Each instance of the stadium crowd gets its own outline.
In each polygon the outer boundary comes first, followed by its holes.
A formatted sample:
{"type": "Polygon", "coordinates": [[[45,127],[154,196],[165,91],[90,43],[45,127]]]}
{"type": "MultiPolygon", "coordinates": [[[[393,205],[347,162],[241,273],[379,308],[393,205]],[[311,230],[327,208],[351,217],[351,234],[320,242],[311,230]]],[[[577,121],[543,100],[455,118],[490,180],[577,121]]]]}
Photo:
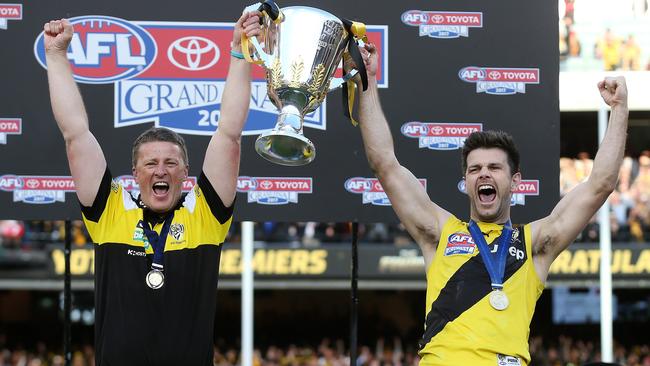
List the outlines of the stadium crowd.
{"type": "MultiPolygon", "coordinates": [[[[349,356],[342,340],[332,342],[324,338],[318,346],[277,346],[271,345],[262,350],[255,348],[253,366],[340,366],[349,365],[349,356]]],[[[600,361],[599,345],[590,341],[577,340],[567,336],[561,335],[551,341],[540,336],[530,338],[531,366],[576,366],[600,361]]],[[[419,360],[413,347],[403,347],[401,340],[397,338],[387,342],[380,338],[374,346],[360,346],[356,366],[417,366],[419,360]]],[[[41,342],[27,348],[19,346],[10,348],[7,343],[8,338],[0,333],[0,366],[64,366],[64,357],[41,342]]],[[[615,362],[621,365],[632,366],[650,366],[650,345],[635,345],[625,346],[617,344],[614,351],[615,362]]],[[[239,350],[231,347],[215,346],[214,366],[240,366],[239,350]]],[[[72,366],[94,366],[94,353],[92,345],[85,345],[75,349],[72,354],[72,366]]]]}

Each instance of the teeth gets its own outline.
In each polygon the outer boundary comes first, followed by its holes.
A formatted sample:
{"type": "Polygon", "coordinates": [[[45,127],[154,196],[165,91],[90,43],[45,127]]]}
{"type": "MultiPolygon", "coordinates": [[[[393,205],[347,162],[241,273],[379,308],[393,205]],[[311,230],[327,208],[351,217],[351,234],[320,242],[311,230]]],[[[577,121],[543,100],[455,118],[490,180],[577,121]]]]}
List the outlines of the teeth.
{"type": "Polygon", "coordinates": [[[489,185],[481,185],[480,187],[479,185],[479,190],[489,189],[493,189],[493,186],[489,185]]]}

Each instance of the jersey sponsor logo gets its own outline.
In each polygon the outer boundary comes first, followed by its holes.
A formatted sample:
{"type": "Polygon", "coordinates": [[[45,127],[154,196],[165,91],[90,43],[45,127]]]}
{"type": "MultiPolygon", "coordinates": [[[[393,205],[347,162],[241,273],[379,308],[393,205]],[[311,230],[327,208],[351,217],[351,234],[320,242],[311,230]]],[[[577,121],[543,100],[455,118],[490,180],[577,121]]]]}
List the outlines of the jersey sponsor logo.
{"type": "MultiPolygon", "coordinates": [[[[362,204],[370,204],[380,206],[389,206],[391,203],[381,184],[378,179],[374,178],[356,177],[346,179],[344,187],[348,192],[362,195],[362,204]]],[[[418,180],[426,190],[426,179],[418,179],[418,180]]]]}
{"type": "Polygon", "coordinates": [[[444,252],[443,256],[462,255],[469,255],[473,254],[476,250],[476,245],[473,240],[470,234],[461,232],[457,232],[452,234],[448,238],[447,243],[444,252]]]}
{"type": "Polygon", "coordinates": [[[467,83],[476,83],[476,92],[497,95],[510,95],[518,93],[525,93],[527,84],[540,84],[540,72],[538,68],[515,68],[483,67],[469,66],[461,69],[458,73],[459,78],[467,83]]]}
{"type": "Polygon", "coordinates": [[[22,135],[22,118],[0,118],[0,144],[7,144],[7,135],[22,135]]]}
{"type": "MultiPolygon", "coordinates": [[[[230,59],[229,55],[234,23],[219,23],[132,21],[102,16],[83,16],[71,19],[77,32],[82,32],[72,42],[68,55],[73,64],[73,72],[77,81],[85,83],[115,83],[114,96],[114,128],[152,122],[157,126],[169,128],[179,133],[197,135],[212,135],[219,124],[222,97],[230,59]]],[[[264,69],[254,66],[252,77],[250,109],[243,131],[243,135],[254,135],[273,128],[277,120],[277,109],[268,97],[264,69]]],[[[388,26],[367,25],[367,36],[382,55],[378,67],[378,83],[380,87],[388,87],[388,26]]],[[[316,110],[305,116],[304,127],[326,130],[326,104],[324,101],[316,110]]],[[[35,41],[35,54],[40,63],[46,68],[43,45],[43,33],[35,41]]],[[[340,77],[342,73],[340,66],[335,75],[340,77]]]]}
{"type": "Polygon", "coordinates": [[[521,366],[521,361],[518,357],[505,355],[501,354],[497,354],[497,365],[500,366],[521,366]]]}
{"type": "MultiPolygon", "coordinates": [[[[510,206],[521,205],[525,205],[525,200],[526,196],[539,196],[540,191],[539,186],[539,180],[524,180],[522,179],[519,184],[513,192],[511,198],[510,206]]],[[[460,180],[457,186],[459,191],[466,194],[465,180],[460,180]]]]}
{"type": "Polygon", "coordinates": [[[22,4],[18,4],[2,3],[0,6],[0,29],[4,30],[8,29],[8,20],[22,20],[23,12],[22,4]]]}
{"type": "Polygon", "coordinates": [[[144,232],[144,228],[143,221],[139,220],[134,230],[133,239],[134,241],[143,242],[145,251],[150,247],[150,245],[146,236],[144,232]]]}
{"type": "Polygon", "coordinates": [[[402,124],[401,131],[404,136],[418,139],[419,144],[419,148],[427,148],[433,150],[453,150],[460,149],[463,145],[466,138],[472,133],[478,131],[482,131],[483,127],[483,123],[432,123],[412,121],[402,124]]]}
{"type": "Polygon", "coordinates": [[[57,202],[65,202],[65,195],[66,193],[75,191],[74,184],[72,177],[66,176],[18,176],[9,174],[0,176],[0,190],[7,192],[13,192],[13,202],[21,202],[31,204],[49,204],[57,202]]]}
{"type": "Polygon", "coordinates": [[[284,205],[290,203],[298,203],[298,194],[312,194],[313,185],[311,177],[255,177],[239,176],[237,183],[237,192],[247,194],[247,203],[256,203],[266,205],[284,205]]]}
{"type": "Polygon", "coordinates": [[[127,254],[133,256],[146,257],[146,252],[133,250],[132,249],[128,249],[127,252],[127,254]]]}
{"type": "MultiPolygon", "coordinates": [[[[148,32],[134,22],[114,17],[97,15],[88,15],[70,18],[70,22],[74,27],[75,32],[71,41],[67,54],[71,64],[75,80],[82,83],[97,84],[112,83],[121,80],[131,78],[143,72],[151,66],[158,53],[155,41],[148,32]]],[[[37,37],[34,47],[34,51],[37,59],[42,66],[46,67],[44,47],[44,32],[37,37]]]]}
{"type": "Polygon", "coordinates": [[[469,28],[483,28],[483,12],[460,12],[408,10],[401,15],[402,22],[407,25],[419,28],[419,37],[427,36],[433,38],[446,39],[464,37],[469,37],[469,28]]]}

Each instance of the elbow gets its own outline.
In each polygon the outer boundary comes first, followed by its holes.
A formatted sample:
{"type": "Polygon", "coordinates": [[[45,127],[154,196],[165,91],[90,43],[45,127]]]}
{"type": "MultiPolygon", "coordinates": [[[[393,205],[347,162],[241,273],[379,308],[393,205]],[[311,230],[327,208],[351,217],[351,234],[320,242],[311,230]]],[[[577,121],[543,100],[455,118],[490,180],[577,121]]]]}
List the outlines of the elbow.
{"type": "Polygon", "coordinates": [[[591,183],[595,195],[606,198],[616,189],[617,180],[617,176],[610,176],[608,177],[602,177],[599,179],[595,177],[594,178],[591,183]]]}

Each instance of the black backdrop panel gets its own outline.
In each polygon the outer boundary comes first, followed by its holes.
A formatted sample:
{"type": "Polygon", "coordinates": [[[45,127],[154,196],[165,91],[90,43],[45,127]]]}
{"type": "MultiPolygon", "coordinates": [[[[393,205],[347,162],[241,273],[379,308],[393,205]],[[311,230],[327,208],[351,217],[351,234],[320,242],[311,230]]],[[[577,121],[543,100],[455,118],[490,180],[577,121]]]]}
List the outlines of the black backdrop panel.
{"type": "MultiPolygon", "coordinates": [[[[43,23],[53,18],[72,17],[83,42],[70,52],[87,108],[91,129],[101,143],[112,173],[131,188],[130,143],[144,130],[156,123],[182,131],[190,148],[190,174],[197,177],[211,132],[215,127],[227,64],[233,22],[248,3],[188,1],[182,3],[116,0],[109,2],[67,1],[28,3],[0,13],[6,20],[6,29],[0,30],[0,41],[4,46],[0,99],[0,218],[33,219],[76,218],[80,215],[66,160],[64,143],[52,117],[39,37],[43,23]],[[144,62],[145,68],[119,69],[111,65],[119,51],[134,65],[144,62]],[[200,61],[188,61],[187,54],[192,40],[206,49],[200,61]],[[126,69],[128,78],[115,77],[126,69]],[[92,41],[101,47],[91,50],[92,41]]],[[[483,3],[456,0],[423,4],[415,1],[383,2],[366,0],[353,2],[333,1],[282,2],[280,6],[299,5],[316,6],[343,17],[361,20],[369,25],[369,37],[382,51],[380,85],[384,110],[391,127],[399,160],[423,181],[431,198],[443,207],[465,218],[468,213],[467,198],[462,192],[459,146],[468,132],[478,129],[503,129],[513,134],[521,150],[524,183],[513,199],[515,222],[528,221],[549,213],[558,198],[559,120],[558,89],[557,13],[556,3],[506,1],[483,3]]],[[[273,126],[276,116],[265,95],[261,68],[255,71],[251,109],[243,142],[236,220],[265,221],[334,221],[393,222],[397,219],[368,168],[359,133],[342,115],[341,91],[331,92],[324,107],[306,119],[305,134],[317,145],[317,159],[306,167],[284,167],[268,163],[256,155],[252,146],[259,131],[273,126]]]]}

